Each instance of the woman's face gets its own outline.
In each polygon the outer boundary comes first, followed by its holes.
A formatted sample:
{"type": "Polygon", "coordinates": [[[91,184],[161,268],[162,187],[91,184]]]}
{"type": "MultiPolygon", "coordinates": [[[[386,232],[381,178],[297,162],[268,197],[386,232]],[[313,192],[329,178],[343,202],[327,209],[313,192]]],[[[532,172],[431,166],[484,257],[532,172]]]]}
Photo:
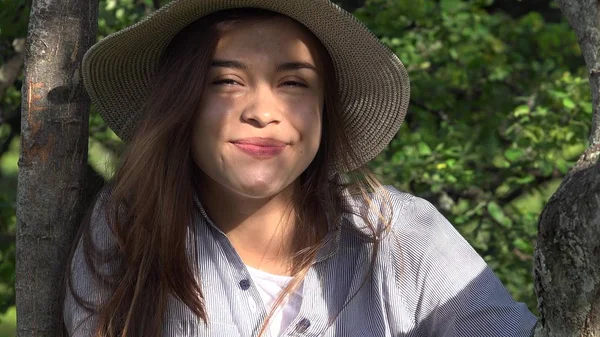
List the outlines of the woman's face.
{"type": "Polygon", "coordinates": [[[195,163],[219,187],[241,196],[253,198],[265,198],[274,196],[292,184],[309,165],[317,153],[321,139],[321,120],[324,98],[323,70],[316,56],[316,40],[301,26],[289,18],[277,17],[272,19],[242,22],[222,36],[217,45],[207,79],[207,86],[202,98],[202,104],[195,120],[192,151],[195,163]]]}

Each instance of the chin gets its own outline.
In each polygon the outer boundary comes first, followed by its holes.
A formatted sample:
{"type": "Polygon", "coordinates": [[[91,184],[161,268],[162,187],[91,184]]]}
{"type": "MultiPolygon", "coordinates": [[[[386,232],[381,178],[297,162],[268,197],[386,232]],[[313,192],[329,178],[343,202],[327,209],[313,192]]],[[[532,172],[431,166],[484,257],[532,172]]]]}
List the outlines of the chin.
{"type": "Polygon", "coordinates": [[[249,198],[258,199],[262,199],[271,197],[281,192],[287,186],[280,186],[279,184],[267,183],[255,183],[249,184],[244,184],[239,187],[237,192],[242,195],[249,198]]]}
{"type": "Polygon", "coordinates": [[[291,185],[293,181],[289,181],[286,179],[275,174],[251,174],[249,175],[243,175],[239,176],[235,179],[229,180],[232,184],[229,186],[235,193],[249,198],[258,199],[273,197],[281,192],[291,185]]]}

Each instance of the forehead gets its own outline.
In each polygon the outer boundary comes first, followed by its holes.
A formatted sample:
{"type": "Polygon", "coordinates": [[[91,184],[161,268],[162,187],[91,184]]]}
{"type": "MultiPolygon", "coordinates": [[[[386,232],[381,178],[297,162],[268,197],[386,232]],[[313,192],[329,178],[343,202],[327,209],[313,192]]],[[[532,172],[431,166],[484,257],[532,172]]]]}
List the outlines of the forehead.
{"type": "Polygon", "coordinates": [[[309,30],[295,21],[285,16],[276,16],[268,18],[253,18],[243,20],[237,23],[229,30],[223,33],[217,44],[215,52],[215,58],[246,58],[258,55],[269,58],[300,58],[317,62],[317,51],[319,43],[309,30]]]}

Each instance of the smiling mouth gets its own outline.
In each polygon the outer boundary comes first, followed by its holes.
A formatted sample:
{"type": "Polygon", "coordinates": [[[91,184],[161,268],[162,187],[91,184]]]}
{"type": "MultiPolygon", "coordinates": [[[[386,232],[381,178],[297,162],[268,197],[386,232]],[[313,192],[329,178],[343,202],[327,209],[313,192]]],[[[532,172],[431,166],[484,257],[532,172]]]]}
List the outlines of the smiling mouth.
{"type": "Polygon", "coordinates": [[[262,159],[272,158],[280,154],[284,150],[287,145],[286,143],[277,140],[265,138],[250,138],[246,139],[243,139],[232,142],[235,146],[243,152],[251,156],[262,159]]]}

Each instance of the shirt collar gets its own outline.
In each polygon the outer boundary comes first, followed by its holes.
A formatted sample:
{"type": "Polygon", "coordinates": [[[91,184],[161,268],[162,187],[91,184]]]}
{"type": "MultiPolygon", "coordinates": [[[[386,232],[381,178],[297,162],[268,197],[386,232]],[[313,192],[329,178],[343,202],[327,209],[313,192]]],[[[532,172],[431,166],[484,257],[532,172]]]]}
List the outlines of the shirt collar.
{"type": "Polygon", "coordinates": [[[195,192],[193,197],[195,205],[197,206],[200,213],[204,221],[205,222],[215,230],[219,232],[220,234],[225,235],[224,232],[222,232],[220,228],[215,225],[206,212],[197,194],[195,192]]]}
{"type": "MultiPolygon", "coordinates": [[[[323,240],[323,244],[317,253],[314,263],[318,263],[323,261],[334,255],[338,250],[341,233],[341,228],[338,222],[327,216],[328,228],[328,233],[323,240]]],[[[205,223],[206,223],[220,234],[226,237],[226,235],[219,227],[215,225],[206,212],[197,194],[194,192],[194,202],[198,209],[205,223]]]]}

